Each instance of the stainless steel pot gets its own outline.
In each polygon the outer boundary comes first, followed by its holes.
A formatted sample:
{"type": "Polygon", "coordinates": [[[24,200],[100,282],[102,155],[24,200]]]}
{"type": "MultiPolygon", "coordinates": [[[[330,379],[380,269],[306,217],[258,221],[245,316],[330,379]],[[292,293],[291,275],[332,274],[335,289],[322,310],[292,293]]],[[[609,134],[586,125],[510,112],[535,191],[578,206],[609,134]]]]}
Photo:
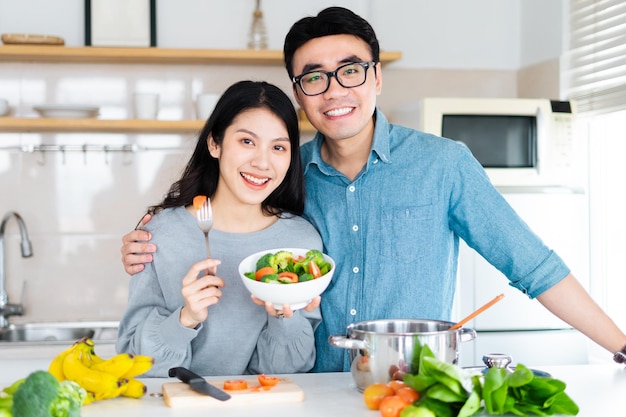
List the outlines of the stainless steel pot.
{"type": "Polygon", "coordinates": [[[330,344],[337,347],[350,349],[351,372],[358,389],[362,391],[372,383],[386,383],[394,379],[401,379],[404,373],[416,371],[419,354],[422,345],[428,345],[438,359],[453,364],[458,364],[458,347],[460,342],[470,341],[476,338],[476,330],[463,328],[455,330],[448,330],[455,323],[446,321],[409,319],[393,319],[368,321],[352,324],[347,327],[347,336],[335,335],[329,337],[330,344]]]}

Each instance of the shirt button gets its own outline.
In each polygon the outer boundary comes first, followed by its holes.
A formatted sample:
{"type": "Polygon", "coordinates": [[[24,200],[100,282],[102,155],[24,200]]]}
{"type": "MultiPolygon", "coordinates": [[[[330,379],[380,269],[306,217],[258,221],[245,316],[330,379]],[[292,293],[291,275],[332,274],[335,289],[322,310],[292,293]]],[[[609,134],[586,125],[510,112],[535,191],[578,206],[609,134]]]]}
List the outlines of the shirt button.
{"type": "Polygon", "coordinates": [[[356,232],[356,230],[357,232],[359,228],[358,225],[353,225],[352,228],[352,230],[356,232]]]}
{"type": "Polygon", "coordinates": [[[354,273],[358,273],[359,272],[359,268],[357,267],[353,267],[353,271],[354,273]]]}
{"type": "Polygon", "coordinates": [[[348,188],[350,192],[354,192],[355,190],[355,186],[351,185],[352,186],[348,186],[350,187],[348,188]]]}
{"type": "Polygon", "coordinates": [[[377,164],[379,160],[380,159],[376,159],[372,162],[375,164],[377,164]]]}
{"type": "Polygon", "coordinates": [[[350,312],[351,315],[354,316],[358,313],[357,312],[355,309],[351,309],[350,312]]]}

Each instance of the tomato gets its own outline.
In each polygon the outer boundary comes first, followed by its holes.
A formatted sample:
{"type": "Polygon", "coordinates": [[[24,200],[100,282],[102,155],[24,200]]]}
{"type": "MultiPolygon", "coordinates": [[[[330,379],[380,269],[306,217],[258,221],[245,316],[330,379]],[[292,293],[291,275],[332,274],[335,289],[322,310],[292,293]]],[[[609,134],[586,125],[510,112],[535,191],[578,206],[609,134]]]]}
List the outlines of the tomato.
{"type": "Polygon", "coordinates": [[[265,267],[261,268],[255,272],[255,279],[259,282],[264,275],[274,274],[275,272],[273,268],[268,266],[269,267],[265,267]]]}
{"type": "Polygon", "coordinates": [[[314,279],[322,276],[321,271],[318,265],[313,261],[312,260],[309,264],[309,273],[314,276],[313,277],[314,279]]]}
{"type": "Polygon", "coordinates": [[[257,375],[257,376],[259,383],[263,386],[270,387],[274,386],[280,382],[280,378],[263,374],[262,374],[257,375]]]}
{"type": "Polygon", "coordinates": [[[370,385],[364,390],[363,394],[363,398],[366,405],[369,409],[374,410],[378,410],[382,400],[387,397],[393,395],[394,393],[393,389],[387,385],[382,383],[376,383],[370,385]]]}
{"type": "Polygon", "coordinates": [[[393,395],[384,397],[380,403],[379,408],[382,417],[399,417],[401,410],[412,403],[406,401],[402,398],[396,395],[393,395]]]}
{"type": "Polygon", "coordinates": [[[196,211],[199,210],[200,210],[201,207],[207,199],[207,197],[203,195],[198,195],[193,198],[193,206],[196,211]]]}
{"type": "Polygon", "coordinates": [[[297,274],[293,272],[289,272],[285,271],[286,272],[281,272],[278,274],[279,278],[286,278],[290,280],[292,281],[290,282],[297,283],[298,281],[298,276],[297,274]]]}
{"type": "Polygon", "coordinates": [[[246,381],[241,379],[236,379],[238,380],[226,380],[224,383],[224,390],[230,390],[232,391],[237,390],[244,390],[248,388],[248,386],[246,381]]]}
{"type": "Polygon", "coordinates": [[[400,388],[395,391],[395,395],[401,398],[410,403],[414,402],[420,398],[420,396],[419,392],[408,386],[407,386],[400,388]]]}

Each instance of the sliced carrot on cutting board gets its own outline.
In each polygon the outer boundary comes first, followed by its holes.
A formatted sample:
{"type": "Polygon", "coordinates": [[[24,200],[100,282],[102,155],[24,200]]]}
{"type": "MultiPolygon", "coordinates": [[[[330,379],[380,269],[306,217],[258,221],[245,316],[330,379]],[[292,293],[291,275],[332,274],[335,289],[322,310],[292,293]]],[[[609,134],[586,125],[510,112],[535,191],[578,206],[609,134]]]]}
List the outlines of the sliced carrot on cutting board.
{"type": "Polygon", "coordinates": [[[203,195],[198,195],[193,198],[193,205],[195,210],[200,210],[201,207],[207,199],[207,197],[203,195]]]}
{"type": "Polygon", "coordinates": [[[240,390],[244,390],[248,388],[248,386],[247,381],[240,379],[236,379],[238,380],[228,380],[224,381],[224,390],[229,390],[233,391],[240,390]]]}

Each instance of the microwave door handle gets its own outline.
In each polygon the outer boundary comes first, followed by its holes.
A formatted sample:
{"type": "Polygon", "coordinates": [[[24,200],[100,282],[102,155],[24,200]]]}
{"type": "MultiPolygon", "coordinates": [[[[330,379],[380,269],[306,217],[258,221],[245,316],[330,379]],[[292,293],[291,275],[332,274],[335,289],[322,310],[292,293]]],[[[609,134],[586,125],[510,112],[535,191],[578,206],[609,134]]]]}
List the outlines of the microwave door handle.
{"type": "Polygon", "coordinates": [[[503,194],[585,194],[585,190],[581,187],[565,186],[560,185],[558,186],[496,186],[496,189],[503,194]]]}

